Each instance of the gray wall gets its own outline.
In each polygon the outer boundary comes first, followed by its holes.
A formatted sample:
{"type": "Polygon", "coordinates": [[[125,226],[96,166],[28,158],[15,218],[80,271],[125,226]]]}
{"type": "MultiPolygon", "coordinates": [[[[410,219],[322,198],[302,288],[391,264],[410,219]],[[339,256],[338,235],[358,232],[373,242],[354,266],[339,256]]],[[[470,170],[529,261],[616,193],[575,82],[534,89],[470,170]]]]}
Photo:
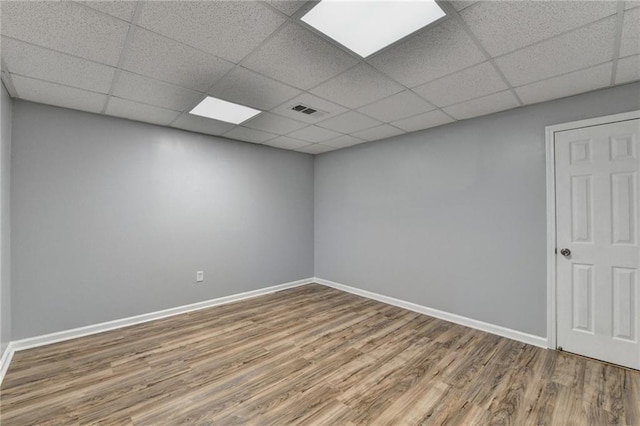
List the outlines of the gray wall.
{"type": "Polygon", "coordinates": [[[3,85],[0,83],[1,88],[0,119],[0,240],[0,356],[3,352],[11,339],[11,321],[10,248],[10,172],[11,150],[12,118],[12,101],[3,85]]]}
{"type": "Polygon", "coordinates": [[[306,278],[313,275],[313,156],[113,118],[20,101],[14,103],[12,172],[12,280],[13,340],[140,314],[306,278]],[[205,271],[205,283],[194,283],[197,269],[205,271]]]}
{"type": "Polygon", "coordinates": [[[541,336],[546,336],[546,273],[545,126],[570,121],[640,109],[640,87],[637,83],[495,114],[317,156],[315,163],[315,276],[460,315],[541,336]]]}

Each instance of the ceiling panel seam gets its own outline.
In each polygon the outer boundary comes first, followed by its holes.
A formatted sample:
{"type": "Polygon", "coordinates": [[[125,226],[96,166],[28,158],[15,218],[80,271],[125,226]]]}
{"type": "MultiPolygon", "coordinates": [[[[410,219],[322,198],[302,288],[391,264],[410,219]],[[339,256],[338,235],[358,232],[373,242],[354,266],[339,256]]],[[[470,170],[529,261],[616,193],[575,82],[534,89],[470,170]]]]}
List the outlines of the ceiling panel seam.
{"type": "MultiPolygon", "coordinates": [[[[458,121],[457,119],[439,107],[435,105],[426,98],[413,90],[413,89],[401,83],[376,67],[367,61],[377,55],[377,53],[365,59],[339,44],[332,39],[325,35],[315,31],[311,31],[295,14],[289,18],[289,21],[307,31],[311,32],[315,35],[320,37],[335,47],[348,54],[358,61],[358,63],[304,91],[313,96],[326,100],[353,111],[360,112],[355,109],[342,105],[338,102],[323,97],[313,93],[311,91],[333,79],[338,77],[356,67],[363,64],[373,69],[391,81],[399,85],[428,103],[433,107],[453,120],[458,121]]],[[[433,26],[438,25],[445,21],[446,17],[432,25],[428,25],[404,38],[403,41],[406,41],[420,34],[433,26]]],[[[326,120],[323,120],[315,124],[318,124],[326,120]]],[[[306,4],[315,3],[312,1],[306,4]]],[[[334,117],[330,117],[326,119],[328,120],[334,117]]]]}
{"type": "MultiPolygon", "coordinates": [[[[76,0],[72,0],[72,3],[86,9],[88,9],[95,13],[97,13],[104,16],[124,22],[131,25],[131,21],[122,18],[114,15],[112,15],[101,10],[97,9],[94,8],[86,4],[76,0]]],[[[143,3],[144,0],[138,0],[137,3],[143,3]]],[[[93,0],[97,2],[104,0],[93,0]]],[[[133,16],[132,14],[132,18],[133,20],[133,16]]]]}
{"type": "MultiPolygon", "coordinates": [[[[348,107],[338,102],[310,92],[333,79],[338,77],[343,74],[360,65],[365,64],[391,81],[399,85],[428,103],[436,110],[438,110],[453,120],[458,121],[457,119],[416,92],[411,88],[397,81],[371,64],[365,59],[346,48],[324,34],[313,29],[300,20],[300,17],[310,9],[316,2],[312,0],[307,2],[302,6],[290,17],[279,11],[288,21],[321,38],[342,51],[346,53],[358,61],[358,63],[338,73],[310,88],[302,92],[327,101],[348,109],[343,113],[320,121],[314,124],[319,124],[325,121],[343,114],[350,111],[354,111],[360,113],[357,109],[348,107]]],[[[440,24],[446,20],[446,15],[444,18],[432,24],[426,26],[403,38],[402,41],[407,41],[432,27],[440,24]]],[[[271,109],[279,108],[291,100],[290,99],[271,109]]],[[[385,48],[368,57],[369,59],[377,55],[385,48]]],[[[266,3],[261,3],[268,7],[275,10],[272,6],[266,3]]],[[[385,97],[373,102],[381,101],[385,97]]],[[[385,121],[380,124],[388,124],[385,121]]],[[[351,134],[342,134],[346,136],[351,134]]]]}
{"type": "Polygon", "coordinates": [[[614,85],[615,83],[618,65],[621,42],[623,28],[624,14],[625,12],[624,7],[625,3],[620,0],[617,4],[617,8],[616,23],[615,34],[613,50],[613,58],[612,71],[611,76],[610,85],[614,85]]]}
{"type": "Polygon", "coordinates": [[[590,26],[594,25],[612,18],[616,13],[594,20],[582,25],[557,34],[552,36],[518,48],[492,57],[494,59],[498,59],[512,54],[532,47],[549,41],[580,30],[590,26]]]}
{"type": "Polygon", "coordinates": [[[19,96],[12,79],[10,71],[7,67],[4,59],[1,59],[0,66],[2,70],[1,76],[4,84],[10,96],[14,98],[18,98],[19,96]]]}
{"type": "Polygon", "coordinates": [[[473,32],[455,9],[450,4],[446,4],[445,6],[451,16],[458,21],[464,30],[474,43],[477,49],[481,51],[483,55],[484,55],[505,84],[507,85],[508,89],[517,101],[519,106],[523,106],[524,104],[509,81],[506,77],[493,58],[482,44],[478,38],[473,32]]]}
{"type": "Polygon", "coordinates": [[[136,25],[142,10],[144,3],[142,2],[137,2],[135,8],[133,16],[130,24],[127,33],[114,74],[106,101],[102,109],[101,114],[105,114],[120,76],[122,70],[122,66],[128,50],[129,50],[134,34],[137,29],[136,25]]]}
{"type": "MultiPolygon", "coordinates": [[[[200,98],[186,109],[181,112],[173,121],[169,123],[169,127],[176,122],[180,118],[190,111],[204,99],[224,78],[235,70],[241,67],[252,54],[253,53],[264,45],[268,41],[284,29],[288,24],[288,20],[285,20],[281,25],[268,36],[257,46],[244,57],[237,63],[233,67],[214,82],[206,89],[205,96],[200,98]]],[[[228,131],[223,133],[223,135],[229,132],[228,131]]],[[[230,129],[230,131],[234,129],[230,129]]]]}

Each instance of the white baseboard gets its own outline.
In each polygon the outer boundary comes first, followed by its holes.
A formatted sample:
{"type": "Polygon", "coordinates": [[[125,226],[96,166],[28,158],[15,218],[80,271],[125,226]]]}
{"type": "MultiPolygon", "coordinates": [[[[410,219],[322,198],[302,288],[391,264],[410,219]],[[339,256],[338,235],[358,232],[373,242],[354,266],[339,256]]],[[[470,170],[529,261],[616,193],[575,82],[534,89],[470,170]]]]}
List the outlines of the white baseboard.
{"type": "Polygon", "coordinates": [[[1,384],[15,351],[23,350],[60,342],[155,320],[259,296],[312,283],[316,283],[399,307],[497,335],[543,348],[547,348],[547,339],[542,337],[529,334],[465,317],[431,308],[338,283],[316,277],[304,279],[260,289],[191,304],[135,316],[63,331],[10,342],[0,360],[0,384],[1,384]]]}
{"type": "Polygon", "coordinates": [[[15,351],[12,343],[10,341],[0,359],[0,385],[1,385],[15,351]]]}
{"type": "Polygon", "coordinates": [[[106,322],[58,332],[14,341],[10,343],[14,352],[86,336],[155,320],[202,309],[233,302],[247,299],[283,290],[308,284],[313,283],[313,278],[309,278],[300,280],[255,290],[186,305],[154,312],[106,322]]]}
{"type": "Polygon", "coordinates": [[[547,338],[526,333],[462,316],[446,312],[398,299],[327,280],[316,277],[312,281],[320,284],[357,295],[416,312],[458,324],[518,341],[542,348],[547,348],[547,338]]]}

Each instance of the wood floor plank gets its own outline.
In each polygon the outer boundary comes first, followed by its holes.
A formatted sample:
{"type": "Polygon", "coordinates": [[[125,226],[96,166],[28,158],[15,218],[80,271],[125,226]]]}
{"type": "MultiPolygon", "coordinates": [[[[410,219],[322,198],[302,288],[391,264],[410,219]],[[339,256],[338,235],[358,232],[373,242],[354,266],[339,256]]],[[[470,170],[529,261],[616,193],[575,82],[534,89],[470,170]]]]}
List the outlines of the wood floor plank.
{"type": "Polygon", "coordinates": [[[16,353],[0,390],[0,424],[9,426],[48,425],[321,425],[485,425],[489,424],[536,425],[614,425],[640,426],[640,373],[572,355],[545,350],[318,285],[312,284],[252,299],[231,303],[16,353]]]}

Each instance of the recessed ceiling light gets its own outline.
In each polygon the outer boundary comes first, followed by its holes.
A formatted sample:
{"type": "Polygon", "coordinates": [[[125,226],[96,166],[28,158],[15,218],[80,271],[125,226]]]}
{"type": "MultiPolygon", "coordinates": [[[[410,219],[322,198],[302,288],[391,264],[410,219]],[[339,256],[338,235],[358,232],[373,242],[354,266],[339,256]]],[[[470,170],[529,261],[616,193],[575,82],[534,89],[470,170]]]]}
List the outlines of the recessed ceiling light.
{"type": "Polygon", "coordinates": [[[300,19],[364,58],[423,27],[447,15],[434,0],[322,0],[300,19]]]}
{"type": "Polygon", "coordinates": [[[208,96],[189,112],[192,114],[214,119],[235,124],[239,124],[253,117],[262,112],[262,111],[251,108],[212,97],[208,96]]]}

